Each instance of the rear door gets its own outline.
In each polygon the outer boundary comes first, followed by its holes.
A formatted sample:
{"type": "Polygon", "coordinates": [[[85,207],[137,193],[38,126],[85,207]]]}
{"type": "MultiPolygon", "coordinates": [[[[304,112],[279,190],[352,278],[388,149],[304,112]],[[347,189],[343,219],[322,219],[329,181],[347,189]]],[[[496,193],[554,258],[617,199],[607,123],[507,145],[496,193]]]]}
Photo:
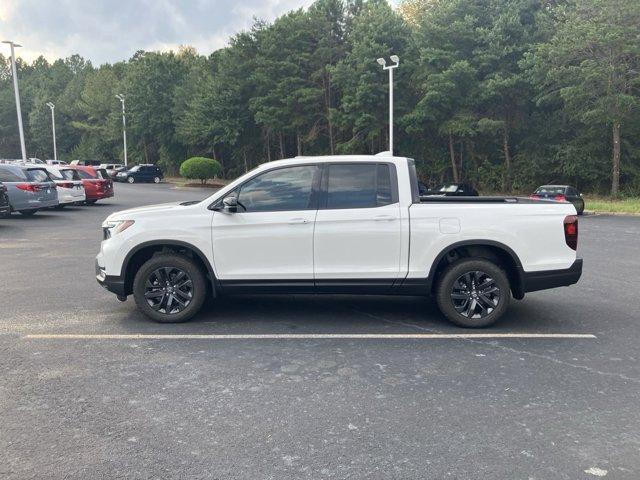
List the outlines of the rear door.
{"type": "Polygon", "coordinates": [[[322,184],[322,195],[316,221],[314,236],[314,267],[316,287],[320,290],[342,285],[373,284],[381,286],[391,286],[400,273],[401,245],[401,219],[396,168],[393,163],[333,163],[325,165],[322,184]]]}

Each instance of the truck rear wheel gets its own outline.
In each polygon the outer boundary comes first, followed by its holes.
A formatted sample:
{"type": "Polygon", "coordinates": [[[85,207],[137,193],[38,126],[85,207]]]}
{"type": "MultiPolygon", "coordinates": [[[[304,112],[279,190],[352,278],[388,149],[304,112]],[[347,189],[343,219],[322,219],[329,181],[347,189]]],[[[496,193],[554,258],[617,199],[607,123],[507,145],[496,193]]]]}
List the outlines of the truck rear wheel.
{"type": "Polygon", "coordinates": [[[133,293],[137,307],[147,316],[156,322],[165,323],[178,323],[188,321],[199,311],[206,297],[207,292],[205,276],[197,264],[186,256],[175,254],[161,254],[153,257],[143,264],[136,274],[133,283],[133,293]]]}
{"type": "Polygon", "coordinates": [[[441,274],[436,287],[436,298],[439,309],[451,322],[462,327],[473,328],[487,327],[495,323],[507,310],[511,296],[510,284],[506,273],[497,264],[482,258],[465,258],[447,266],[441,274]]]}

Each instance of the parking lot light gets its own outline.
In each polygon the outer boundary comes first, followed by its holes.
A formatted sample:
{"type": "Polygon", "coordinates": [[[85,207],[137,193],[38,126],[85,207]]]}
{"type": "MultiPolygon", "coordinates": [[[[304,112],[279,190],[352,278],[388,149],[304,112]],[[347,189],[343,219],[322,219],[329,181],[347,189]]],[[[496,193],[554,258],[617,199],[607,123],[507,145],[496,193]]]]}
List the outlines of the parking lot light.
{"type": "Polygon", "coordinates": [[[377,63],[382,66],[383,70],[388,70],[389,74],[389,151],[392,156],[393,154],[393,131],[394,133],[393,124],[393,70],[399,66],[399,57],[396,55],[391,55],[390,58],[393,64],[387,65],[385,58],[378,58],[377,63]]]}
{"type": "Polygon", "coordinates": [[[56,138],[55,117],[55,105],[51,102],[47,102],[46,105],[51,109],[52,127],[53,142],[54,156],[54,160],[57,161],[57,153],[56,138]]]}
{"type": "Polygon", "coordinates": [[[21,47],[21,45],[9,40],[2,41],[2,43],[10,44],[11,50],[11,64],[15,98],[18,123],[22,157],[23,162],[27,161],[24,133],[21,110],[19,90],[17,77],[17,73],[15,55],[15,48],[21,47]]]}
{"type": "Polygon", "coordinates": [[[120,100],[122,105],[122,113],[123,133],[124,155],[124,166],[126,167],[128,166],[127,155],[127,149],[126,126],[126,122],[125,101],[125,97],[121,94],[116,94],[116,98],[120,100]]]}

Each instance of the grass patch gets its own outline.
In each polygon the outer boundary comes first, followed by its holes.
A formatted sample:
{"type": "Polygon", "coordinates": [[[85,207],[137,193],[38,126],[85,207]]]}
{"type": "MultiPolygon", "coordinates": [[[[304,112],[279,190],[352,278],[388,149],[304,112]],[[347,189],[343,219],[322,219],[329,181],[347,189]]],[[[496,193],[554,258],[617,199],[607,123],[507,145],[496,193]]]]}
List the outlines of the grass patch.
{"type": "Polygon", "coordinates": [[[586,204],[585,209],[590,211],[594,211],[597,213],[623,213],[640,214],[640,198],[615,199],[605,198],[594,198],[586,197],[585,200],[586,204]]]}

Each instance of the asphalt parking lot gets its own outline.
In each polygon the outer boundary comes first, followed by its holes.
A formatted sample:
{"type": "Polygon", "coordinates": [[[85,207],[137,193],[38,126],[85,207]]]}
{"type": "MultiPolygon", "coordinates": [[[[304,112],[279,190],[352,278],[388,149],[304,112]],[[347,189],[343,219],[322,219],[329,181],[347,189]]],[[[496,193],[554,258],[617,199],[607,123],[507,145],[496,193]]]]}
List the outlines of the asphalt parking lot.
{"type": "Polygon", "coordinates": [[[80,207],[0,220],[0,353],[0,478],[137,478],[286,479],[310,478],[391,479],[539,479],[640,478],[640,270],[640,217],[591,216],[582,218],[579,253],[585,258],[584,276],[577,286],[531,294],[515,304],[495,328],[481,331],[462,330],[444,322],[432,301],[423,298],[276,296],[219,299],[189,324],[157,325],[137,313],[132,299],[122,304],[94,281],[94,259],[101,238],[100,223],[111,212],[140,205],[203,198],[208,190],[176,189],[169,185],[116,185],[115,197],[91,207],[80,207]],[[560,338],[541,337],[537,334],[566,334],[560,338]]]}

